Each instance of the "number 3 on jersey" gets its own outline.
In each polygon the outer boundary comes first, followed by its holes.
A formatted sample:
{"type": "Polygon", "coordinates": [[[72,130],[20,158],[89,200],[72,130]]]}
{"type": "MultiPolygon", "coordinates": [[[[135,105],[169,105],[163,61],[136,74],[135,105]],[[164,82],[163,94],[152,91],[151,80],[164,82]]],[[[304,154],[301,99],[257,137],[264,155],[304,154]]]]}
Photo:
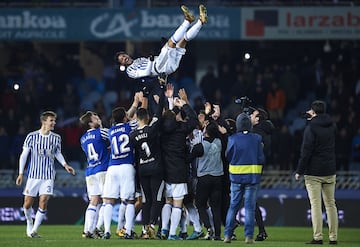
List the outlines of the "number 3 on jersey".
{"type": "Polygon", "coordinates": [[[129,136],[126,134],[121,134],[117,139],[116,136],[114,136],[111,141],[113,149],[113,153],[116,155],[127,153],[131,151],[130,147],[126,146],[129,144],[129,136]]]}

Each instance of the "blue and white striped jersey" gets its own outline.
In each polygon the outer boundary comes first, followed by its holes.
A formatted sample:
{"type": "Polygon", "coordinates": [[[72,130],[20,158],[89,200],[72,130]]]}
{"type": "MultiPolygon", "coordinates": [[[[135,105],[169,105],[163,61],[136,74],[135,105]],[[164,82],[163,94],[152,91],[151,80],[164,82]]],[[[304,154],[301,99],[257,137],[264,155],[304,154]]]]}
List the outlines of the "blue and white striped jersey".
{"type": "Polygon", "coordinates": [[[129,121],[131,122],[117,124],[109,129],[109,136],[111,147],[111,157],[110,161],[109,166],[115,165],[130,164],[134,164],[134,149],[132,144],[130,141],[130,133],[137,128],[137,121],[129,121]]]}
{"type": "Polygon", "coordinates": [[[61,139],[60,135],[50,131],[49,135],[42,135],[39,130],[32,132],[28,134],[24,142],[23,148],[30,148],[30,155],[27,173],[28,178],[39,179],[55,179],[55,169],[54,164],[55,156],[61,153],[61,139]]]}
{"type": "Polygon", "coordinates": [[[143,57],[142,57],[134,60],[132,64],[127,67],[126,72],[130,78],[136,79],[139,78],[151,76],[155,76],[157,75],[153,70],[153,64],[154,62],[147,58],[143,57]]]}
{"type": "Polygon", "coordinates": [[[88,163],[87,170],[86,168],[85,175],[87,176],[95,174],[99,172],[107,170],[110,157],[110,153],[108,148],[109,144],[108,128],[97,128],[95,129],[89,129],[80,139],[81,146],[86,155],[88,163]]]}

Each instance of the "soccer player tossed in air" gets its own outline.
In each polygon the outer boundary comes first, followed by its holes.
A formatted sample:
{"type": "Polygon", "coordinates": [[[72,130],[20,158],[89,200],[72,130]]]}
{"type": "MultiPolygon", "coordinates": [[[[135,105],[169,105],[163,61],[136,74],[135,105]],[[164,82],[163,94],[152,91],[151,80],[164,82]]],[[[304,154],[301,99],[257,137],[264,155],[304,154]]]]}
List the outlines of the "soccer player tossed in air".
{"type": "Polygon", "coordinates": [[[199,7],[199,19],[191,27],[191,24],[195,21],[195,17],[185,5],[180,6],[185,18],[183,22],[177,29],[173,35],[168,39],[167,43],[163,46],[159,55],[152,58],[154,59],[142,57],[134,59],[124,52],[117,52],[115,55],[115,60],[120,66],[120,70],[126,69],[126,72],[129,77],[135,79],[146,77],[154,77],[158,76],[164,78],[166,81],[166,77],[177,70],[179,66],[182,57],[186,51],[185,47],[188,42],[196,37],[202,27],[208,20],[206,7],[202,3],[199,7]]]}

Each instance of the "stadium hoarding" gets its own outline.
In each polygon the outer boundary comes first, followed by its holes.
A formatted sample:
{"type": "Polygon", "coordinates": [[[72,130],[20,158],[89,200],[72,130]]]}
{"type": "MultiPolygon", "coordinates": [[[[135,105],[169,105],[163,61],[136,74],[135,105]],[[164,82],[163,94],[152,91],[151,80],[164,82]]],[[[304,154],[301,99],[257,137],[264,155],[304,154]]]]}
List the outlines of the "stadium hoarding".
{"type": "MultiPolygon", "coordinates": [[[[159,40],[163,37],[170,37],[183,20],[183,15],[179,8],[163,8],[119,9],[101,8],[97,9],[87,8],[59,8],[37,9],[25,9],[5,8],[0,10],[0,40],[37,40],[65,41],[78,40],[97,41],[142,40],[146,41],[155,40],[159,40]]],[[[203,28],[207,31],[200,32],[197,38],[201,39],[224,40],[240,39],[240,30],[238,26],[231,25],[231,23],[239,23],[240,19],[239,17],[240,9],[218,8],[209,8],[211,15],[209,18],[209,23],[203,28]]]]}
{"type": "MultiPolygon", "coordinates": [[[[25,40],[40,41],[125,41],[129,40],[156,41],[164,37],[168,38],[183,21],[183,16],[179,8],[171,7],[158,8],[119,9],[105,8],[0,8],[0,40],[17,41],[25,40]]],[[[242,7],[208,7],[209,21],[198,35],[197,39],[202,40],[321,40],[360,39],[360,7],[242,7]]],[[[193,13],[198,14],[195,8],[193,13]]]]}
{"type": "Polygon", "coordinates": [[[327,39],[332,40],[353,40],[360,39],[360,7],[339,7],[334,7],[271,7],[241,8],[241,38],[244,40],[323,40],[327,39]]]}
{"type": "MultiPolygon", "coordinates": [[[[300,199],[292,198],[260,198],[258,200],[265,224],[268,226],[311,226],[311,214],[309,201],[305,198],[300,199]]],[[[84,198],[78,197],[56,197],[49,200],[48,211],[45,220],[46,224],[83,224],[84,213],[89,202],[84,198]]],[[[0,225],[12,225],[21,224],[25,225],[25,219],[22,207],[23,198],[19,197],[2,197],[0,204],[0,225]]],[[[356,206],[358,201],[353,199],[341,199],[337,201],[339,227],[351,227],[360,228],[360,217],[356,206]]],[[[119,203],[114,204],[112,221],[117,223],[119,203]]],[[[242,207],[236,216],[238,221],[244,223],[245,211],[242,207]]],[[[34,218],[37,206],[35,203],[32,214],[34,218]]],[[[136,221],[141,223],[141,215],[138,215],[136,221]]],[[[324,226],[327,220],[325,214],[323,214],[324,226]]]]}

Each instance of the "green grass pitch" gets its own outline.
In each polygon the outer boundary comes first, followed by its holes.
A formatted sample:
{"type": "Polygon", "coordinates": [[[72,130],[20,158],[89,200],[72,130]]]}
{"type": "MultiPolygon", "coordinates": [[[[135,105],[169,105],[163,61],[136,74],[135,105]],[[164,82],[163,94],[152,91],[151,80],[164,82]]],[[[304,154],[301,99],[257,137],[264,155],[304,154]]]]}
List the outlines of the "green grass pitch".
{"type": "MultiPolygon", "coordinates": [[[[115,235],[115,226],[112,226],[113,235],[110,240],[94,239],[82,239],[81,235],[83,227],[79,225],[49,225],[43,224],[39,229],[40,239],[32,239],[25,236],[25,225],[4,225],[0,226],[0,246],[5,247],[21,247],[30,247],[89,247],[93,246],[100,247],[123,246],[140,247],[162,247],[173,246],[196,247],[204,246],[208,247],[215,246],[242,246],[246,245],[243,240],[243,227],[237,228],[235,232],[239,240],[232,241],[230,244],[226,244],[221,241],[189,240],[178,241],[158,240],[128,240],[118,239],[115,235]]],[[[304,247],[306,242],[312,239],[312,231],[311,227],[266,227],[269,238],[262,242],[256,242],[255,246],[274,247],[304,247]]],[[[338,246],[351,247],[360,247],[360,230],[355,228],[339,228],[338,246]]],[[[327,228],[324,231],[324,245],[328,245],[327,228]]],[[[141,226],[137,225],[135,229],[137,233],[141,233],[141,226]]],[[[188,233],[192,232],[191,226],[188,233]]]]}

